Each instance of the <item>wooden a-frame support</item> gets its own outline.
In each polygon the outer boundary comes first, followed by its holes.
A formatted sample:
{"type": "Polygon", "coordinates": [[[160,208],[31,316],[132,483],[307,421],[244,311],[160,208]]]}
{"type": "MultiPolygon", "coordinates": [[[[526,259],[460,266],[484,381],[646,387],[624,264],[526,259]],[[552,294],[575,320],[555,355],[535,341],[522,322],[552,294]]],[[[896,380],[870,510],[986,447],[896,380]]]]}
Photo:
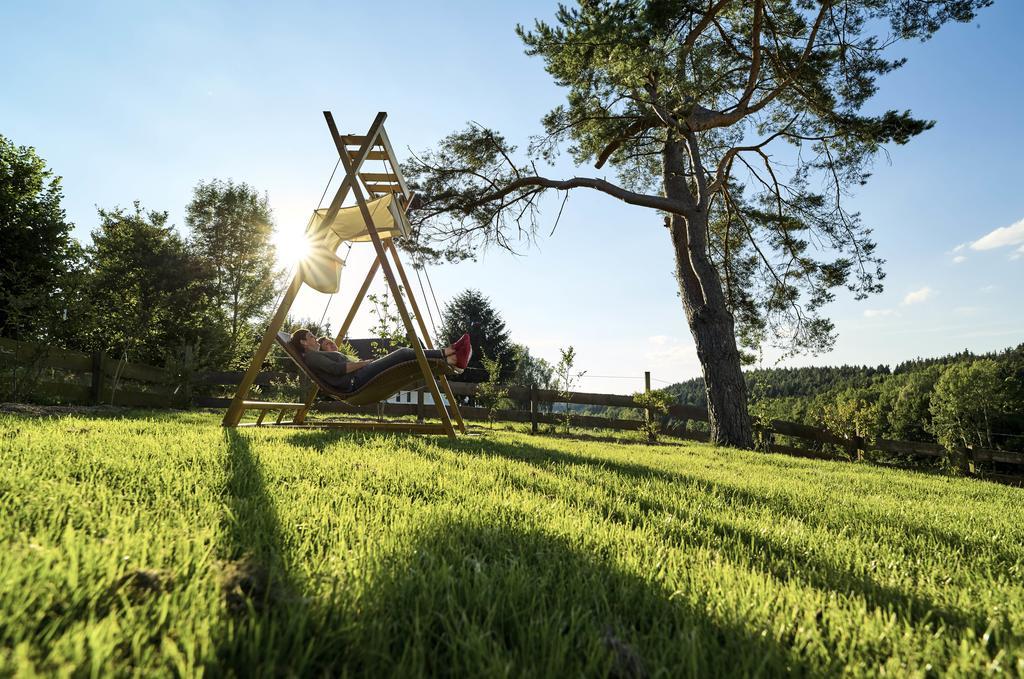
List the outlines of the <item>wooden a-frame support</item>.
{"type": "Polygon", "coordinates": [[[435,380],[405,302],[395,271],[399,274],[427,348],[433,347],[395,246],[390,238],[382,239],[373,222],[360,182],[370,195],[392,193],[403,197],[407,208],[410,195],[384,128],[385,112],[378,113],[365,136],[340,136],[331,112],[325,111],[324,116],[346,173],[324,217],[323,224],[328,227],[333,222],[349,192],[353,194],[376,252],[375,258],[338,333],[336,341],[340,342],[346,335],[378,269],[383,272],[412,345],[418,363],[437,410],[440,424],[357,422],[306,423],[305,418],[317,394],[318,388],[314,385],[304,403],[270,403],[246,400],[257,375],[302,285],[301,273],[296,271],[241,381],[222,422],[225,427],[246,426],[239,423],[247,408],[261,411],[257,425],[262,426],[263,416],[267,411],[276,410],[282,412],[274,426],[347,428],[357,430],[389,430],[422,433],[443,433],[454,439],[456,435],[448,411],[441,397],[442,388],[460,431],[466,434],[466,428],[450,385],[445,375],[435,380]],[[363,163],[370,158],[389,161],[393,174],[359,173],[363,163]],[[283,414],[288,411],[295,411],[291,422],[282,424],[283,414]],[[388,261],[388,252],[394,260],[394,270],[388,261]],[[358,150],[350,151],[347,146],[358,146],[358,150]]]}

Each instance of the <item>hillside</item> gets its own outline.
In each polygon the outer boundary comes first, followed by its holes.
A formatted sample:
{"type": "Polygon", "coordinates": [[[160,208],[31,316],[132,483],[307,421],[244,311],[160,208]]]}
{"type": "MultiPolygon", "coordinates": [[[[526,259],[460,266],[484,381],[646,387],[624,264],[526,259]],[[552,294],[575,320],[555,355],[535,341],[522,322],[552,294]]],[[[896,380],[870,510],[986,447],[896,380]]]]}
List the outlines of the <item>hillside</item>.
{"type": "MultiPolygon", "coordinates": [[[[761,398],[811,397],[837,390],[866,387],[884,380],[889,376],[911,373],[933,366],[943,366],[985,358],[1003,362],[1024,362],[1024,344],[1000,351],[978,354],[965,350],[956,354],[927,358],[917,358],[903,361],[893,366],[821,366],[790,368],[761,368],[744,371],[749,392],[761,398]]],[[[681,382],[664,387],[683,403],[706,406],[706,396],[702,377],[681,382]]]]}
{"type": "Polygon", "coordinates": [[[1016,488],[862,465],[829,463],[689,444],[651,446],[541,437],[502,431],[459,440],[351,435],[318,431],[223,430],[213,415],[142,414],[120,420],[74,417],[35,419],[0,414],[0,675],[59,674],[130,675],[311,675],[608,676],[893,675],[1024,673],[1024,505],[1016,488]]]}

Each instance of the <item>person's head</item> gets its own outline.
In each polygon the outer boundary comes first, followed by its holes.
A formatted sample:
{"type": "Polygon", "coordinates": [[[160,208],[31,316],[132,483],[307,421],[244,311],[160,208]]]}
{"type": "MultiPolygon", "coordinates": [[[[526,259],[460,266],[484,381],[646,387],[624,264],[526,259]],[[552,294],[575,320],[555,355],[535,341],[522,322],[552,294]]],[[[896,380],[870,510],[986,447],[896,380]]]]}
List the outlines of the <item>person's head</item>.
{"type": "Polygon", "coordinates": [[[331,351],[335,352],[339,350],[337,345],[334,340],[326,336],[324,336],[319,338],[318,342],[320,351],[331,351]]]}
{"type": "Polygon", "coordinates": [[[315,351],[319,350],[319,344],[314,334],[310,330],[302,328],[293,332],[289,342],[298,353],[302,355],[308,351],[315,351]]]}

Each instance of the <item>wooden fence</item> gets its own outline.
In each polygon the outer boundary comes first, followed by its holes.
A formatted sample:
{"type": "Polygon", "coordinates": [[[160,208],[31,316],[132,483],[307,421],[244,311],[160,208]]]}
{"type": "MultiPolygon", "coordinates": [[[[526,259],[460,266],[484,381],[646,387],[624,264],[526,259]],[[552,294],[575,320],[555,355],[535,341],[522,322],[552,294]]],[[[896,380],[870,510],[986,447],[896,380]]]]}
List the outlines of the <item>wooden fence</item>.
{"type": "MultiPolygon", "coordinates": [[[[48,398],[70,403],[107,404],[148,408],[193,407],[226,408],[231,399],[192,393],[238,385],[242,372],[215,372],[175,375],[164,369],[114,359],[101,353],[88,354],[51,348],[0,338],[0,375],[9,382],[7,391],[19,395],[17,380],[28,390],[21,397],[48,398]]],[[[774,419],[757,429],[762,450],[818,459],[859,460],[872,451],[919,458],[944,459],[949,453],[936,443],[840,436],[822,428],[774,419]]],[[[529,422],[535,434],[541,424],[558,424],[564,421],[565,412],[550,412],[553,404],[573,404],[637,409],[647,419],[660,416],[635,402],[632,396],[582,392],[564,393],[553,390],[508,386],[507,400],[530,405],[526,410],[506,409],[494,411],[495,421],[529,422]]],[[[425,417],[430,409],[423,404],[423,391],[418,391],[418,403],[385,403],[356,407],[337,401],[318,401],[312,410],[323,413],[425,417]]],[[[706,441],[709,435],[700,428],[692,428],[691,423],[709,421],[706,409],[692,405],[676,404],[669,406],[662,428],[663,432],[679,438],[706,441]]],[[[959,455],[965,473],[975,473],[981,463],[1009,466],[1015,473],[1024,475],[1024,453],[980,448],[963,448],[959,455]]],[[[646,420],[587,415],[573,412],[570,418],[573,426],[619,430],[641,430],[646,420]]],[[[268,388],[287,380],[303,380],[297,373],[269,371],[259,373],[254,385],[268,388]]],[[[464,419],[486,421],[490,412],[485,408],[460,406],[464,419]]],[[[455,396],[476,396],[477,384],[452,382],[455,396]]],[[[988,472],[987,477],[1016,483],[1024,478],[988,472]]]]}
{"type": "Polygon", "coordinates": [[[0,374],[5,382],[2,391],[19,400],[28,397],[58,400],[65,403],[159,408],[188,406],[190,395],[165,369],[115,359],[102,352],[89,354],[0,338],[0,374]]]}

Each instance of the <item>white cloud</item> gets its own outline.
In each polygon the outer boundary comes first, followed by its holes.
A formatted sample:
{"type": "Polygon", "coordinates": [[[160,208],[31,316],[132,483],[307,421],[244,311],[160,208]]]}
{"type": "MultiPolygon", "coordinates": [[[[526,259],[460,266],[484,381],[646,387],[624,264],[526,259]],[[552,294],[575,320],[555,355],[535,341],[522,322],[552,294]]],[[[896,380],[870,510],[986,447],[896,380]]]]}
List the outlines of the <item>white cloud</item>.
{"type": "Polygon", "coordinates": [[[648,343],[658,346],[664,346],[668,344],[674,340],[671,336],[663,335],[657,335],[648,337],[648,343]]]}
{"type": "Polygon", "coordinates": [[[968,243],[962,243],[953,248],[952,252],[956,253],[961,251],[968,246],[968,243]]]}
{"type": "Polygon", "coordinates": [[[952,258],[952,260],[954,264],[959,264],[967,260],[966,256],[958,255],[952,258]]]}
{"type": "Polygon", "coordinates": [[[995,291],[999,289],[999,286],[992,284],[991,285],[987,285],[980,288],[981,293],[990,294],[995,291]]]}
{"type": "Polygon", "coordinates": [[[1021,245],[1012,255],[1011,253],[1010,259],[1013,260],[1020,259],[1024,254],[1024,245],[1021,245]]]}
{"type": "Polygon", "coordinates": [[[974,316],[982,311],[982,307],[974,306],[960,306],[953,309],[954,313],[960,316],[974,316]]]}
{"type": "Polygon", "coordinates": [[[898,315],[894,309],[866,309],[863,313],[865,318],[885,317],[898,315]]]}
{"type": "Polygon", "coordinates": [[[931,298],[935,293],[930,287],[926,286],[909,293],[904,297],[902,304],[907,305],[922,303],[931,298]]]}
{"type": "MultiPolygon", "coordinates": [[[[971,250],[986,250],[1009,246],[1018,245],[1024,243],[1024,219],[1022,219],[1010,226],[997,228],[970,244],[971,250]]],[[[1018,254],[1022,251],[1018,249],[1018,254]]]]}

